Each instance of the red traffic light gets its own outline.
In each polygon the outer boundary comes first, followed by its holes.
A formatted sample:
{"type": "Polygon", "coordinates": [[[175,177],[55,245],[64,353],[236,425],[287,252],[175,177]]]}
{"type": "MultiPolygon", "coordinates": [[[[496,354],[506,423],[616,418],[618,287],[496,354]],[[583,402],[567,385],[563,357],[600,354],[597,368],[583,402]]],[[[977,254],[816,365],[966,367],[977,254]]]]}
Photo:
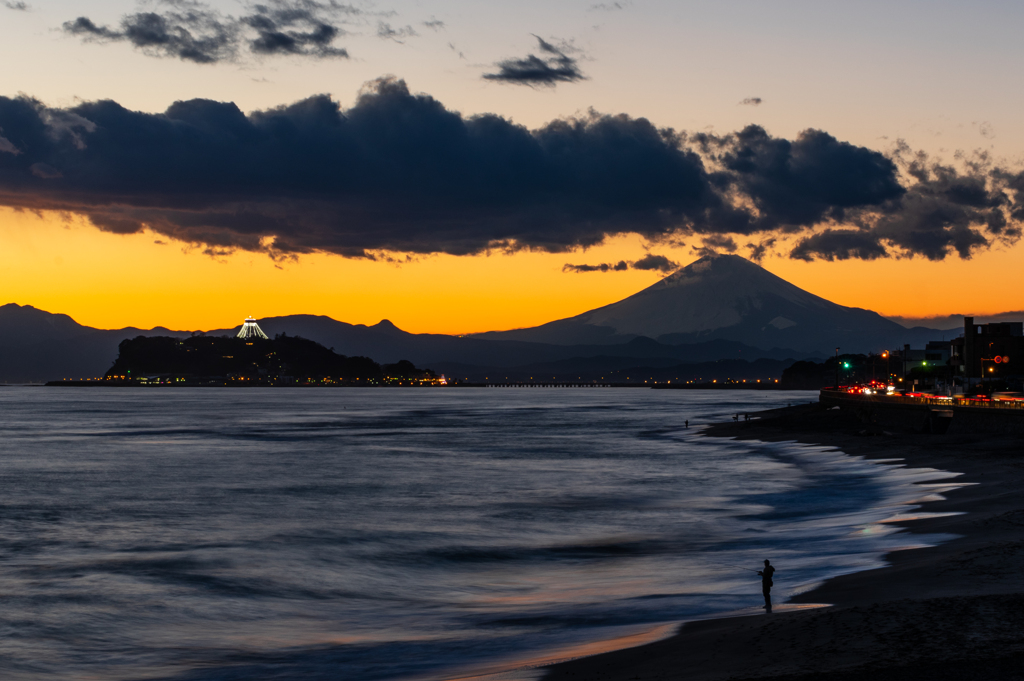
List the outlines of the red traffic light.
{"type": "Polygon", "coordinates": [[[1001,356],[995,356],[994,358],[994,362],[996,363],[1000,363],[1003,361],[1001,356]]]}

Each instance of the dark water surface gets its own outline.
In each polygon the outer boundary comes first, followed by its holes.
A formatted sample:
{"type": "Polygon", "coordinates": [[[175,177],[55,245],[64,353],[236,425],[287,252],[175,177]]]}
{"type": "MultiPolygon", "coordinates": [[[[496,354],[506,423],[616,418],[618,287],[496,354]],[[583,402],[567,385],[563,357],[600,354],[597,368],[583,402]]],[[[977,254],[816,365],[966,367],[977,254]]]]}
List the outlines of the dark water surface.
{"type": "Polygon", "coordinates": [[[756,569],[766,555],[778,565],[777,600],[829,576],[880,565],[883,551],[936,538],[909,537],[883,521],[913,511],[912,503],[940,489],[911,484],[948,477],[940,472],[867,462],[819,447],[725,441],[699,436],[692,427],[733,414],[815,399],[812,393],[661,391],[635,389],[120,389],[0,388],[0,677],[7,679],[383,679],[451,676],[455,667],[528,656],[588,639],[610,638],[635,625],[672,621],[760,605],[758,577],[733,565],[756,569]]]}

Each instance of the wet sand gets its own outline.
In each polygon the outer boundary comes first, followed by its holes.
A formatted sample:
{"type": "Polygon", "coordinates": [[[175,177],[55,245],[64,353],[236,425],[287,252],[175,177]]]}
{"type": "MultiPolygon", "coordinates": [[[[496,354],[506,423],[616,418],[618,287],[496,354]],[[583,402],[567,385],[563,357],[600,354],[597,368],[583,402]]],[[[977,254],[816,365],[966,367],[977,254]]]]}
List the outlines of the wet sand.
{"type": "Polygon", "coordinates": [[[901,523],[910,532],[960,535],[941,546],[894,552],[886,557],[890,566],[835,578],[789,601],[793,603],[831,603],[830,608],[778,609],[773,613],[688,623],[670,638],[646,645],[550,666],[544,681],[610,681],[762,679],[813,681],[986,679],[1024,679],[1024,439],[1007,436],[957,435],[925,435],[868,429],[841,411],[806,405],[766,413],[758,420],[712,426],[707,435],[771,441],[789,440],[834,446],[850,454],[879,459],[902,458],[911,467],[930,467],[963,473],[956,483],[971,483],[923,506],[922,511],[964,513],[901,523]]]}

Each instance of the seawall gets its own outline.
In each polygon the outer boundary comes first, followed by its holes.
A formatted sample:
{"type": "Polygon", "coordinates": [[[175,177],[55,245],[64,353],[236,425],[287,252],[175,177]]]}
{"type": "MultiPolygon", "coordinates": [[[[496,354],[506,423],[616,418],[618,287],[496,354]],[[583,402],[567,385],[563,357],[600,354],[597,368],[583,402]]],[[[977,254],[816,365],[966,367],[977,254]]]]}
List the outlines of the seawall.
{"type": "Polygon", "coordinates": [[[962,399],[920,398],[896,396],[853,394],[834,390],[822,389],[818,400],[823,406],[852,412],[863,425],[922,433],[977,434],[986,433],[1016,435],[1024,435],[1024,403],[1002,403],[994,401],[978,401],[962,399]]]}

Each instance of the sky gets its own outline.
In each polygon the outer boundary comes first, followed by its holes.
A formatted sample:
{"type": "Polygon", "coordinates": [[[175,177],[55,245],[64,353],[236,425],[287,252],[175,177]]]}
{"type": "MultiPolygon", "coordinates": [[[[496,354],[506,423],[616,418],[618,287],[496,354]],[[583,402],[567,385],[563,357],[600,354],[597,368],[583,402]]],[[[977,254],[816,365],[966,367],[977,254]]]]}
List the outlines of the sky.
{"type": "Polygon", "coordinates": [[[374,324],[385,317],[409,332],[463,333],[531,326],[618,301],[709,252],[736,252],[793,283],[835,302],[904,318],[1024,311],[1024,288],[1016,285],[1024,254],[1018,242],[1024,217],[1024,132],[1020,127],[1023,6],[1009,2],[731,2],[643,1],[341,3],[336,0],[152,0],[0,0],[0,59],[0,117],[0,303],[30,304],[99,327],[224,328],[248,315],[323,314],[351,323],[374,324]]]}

